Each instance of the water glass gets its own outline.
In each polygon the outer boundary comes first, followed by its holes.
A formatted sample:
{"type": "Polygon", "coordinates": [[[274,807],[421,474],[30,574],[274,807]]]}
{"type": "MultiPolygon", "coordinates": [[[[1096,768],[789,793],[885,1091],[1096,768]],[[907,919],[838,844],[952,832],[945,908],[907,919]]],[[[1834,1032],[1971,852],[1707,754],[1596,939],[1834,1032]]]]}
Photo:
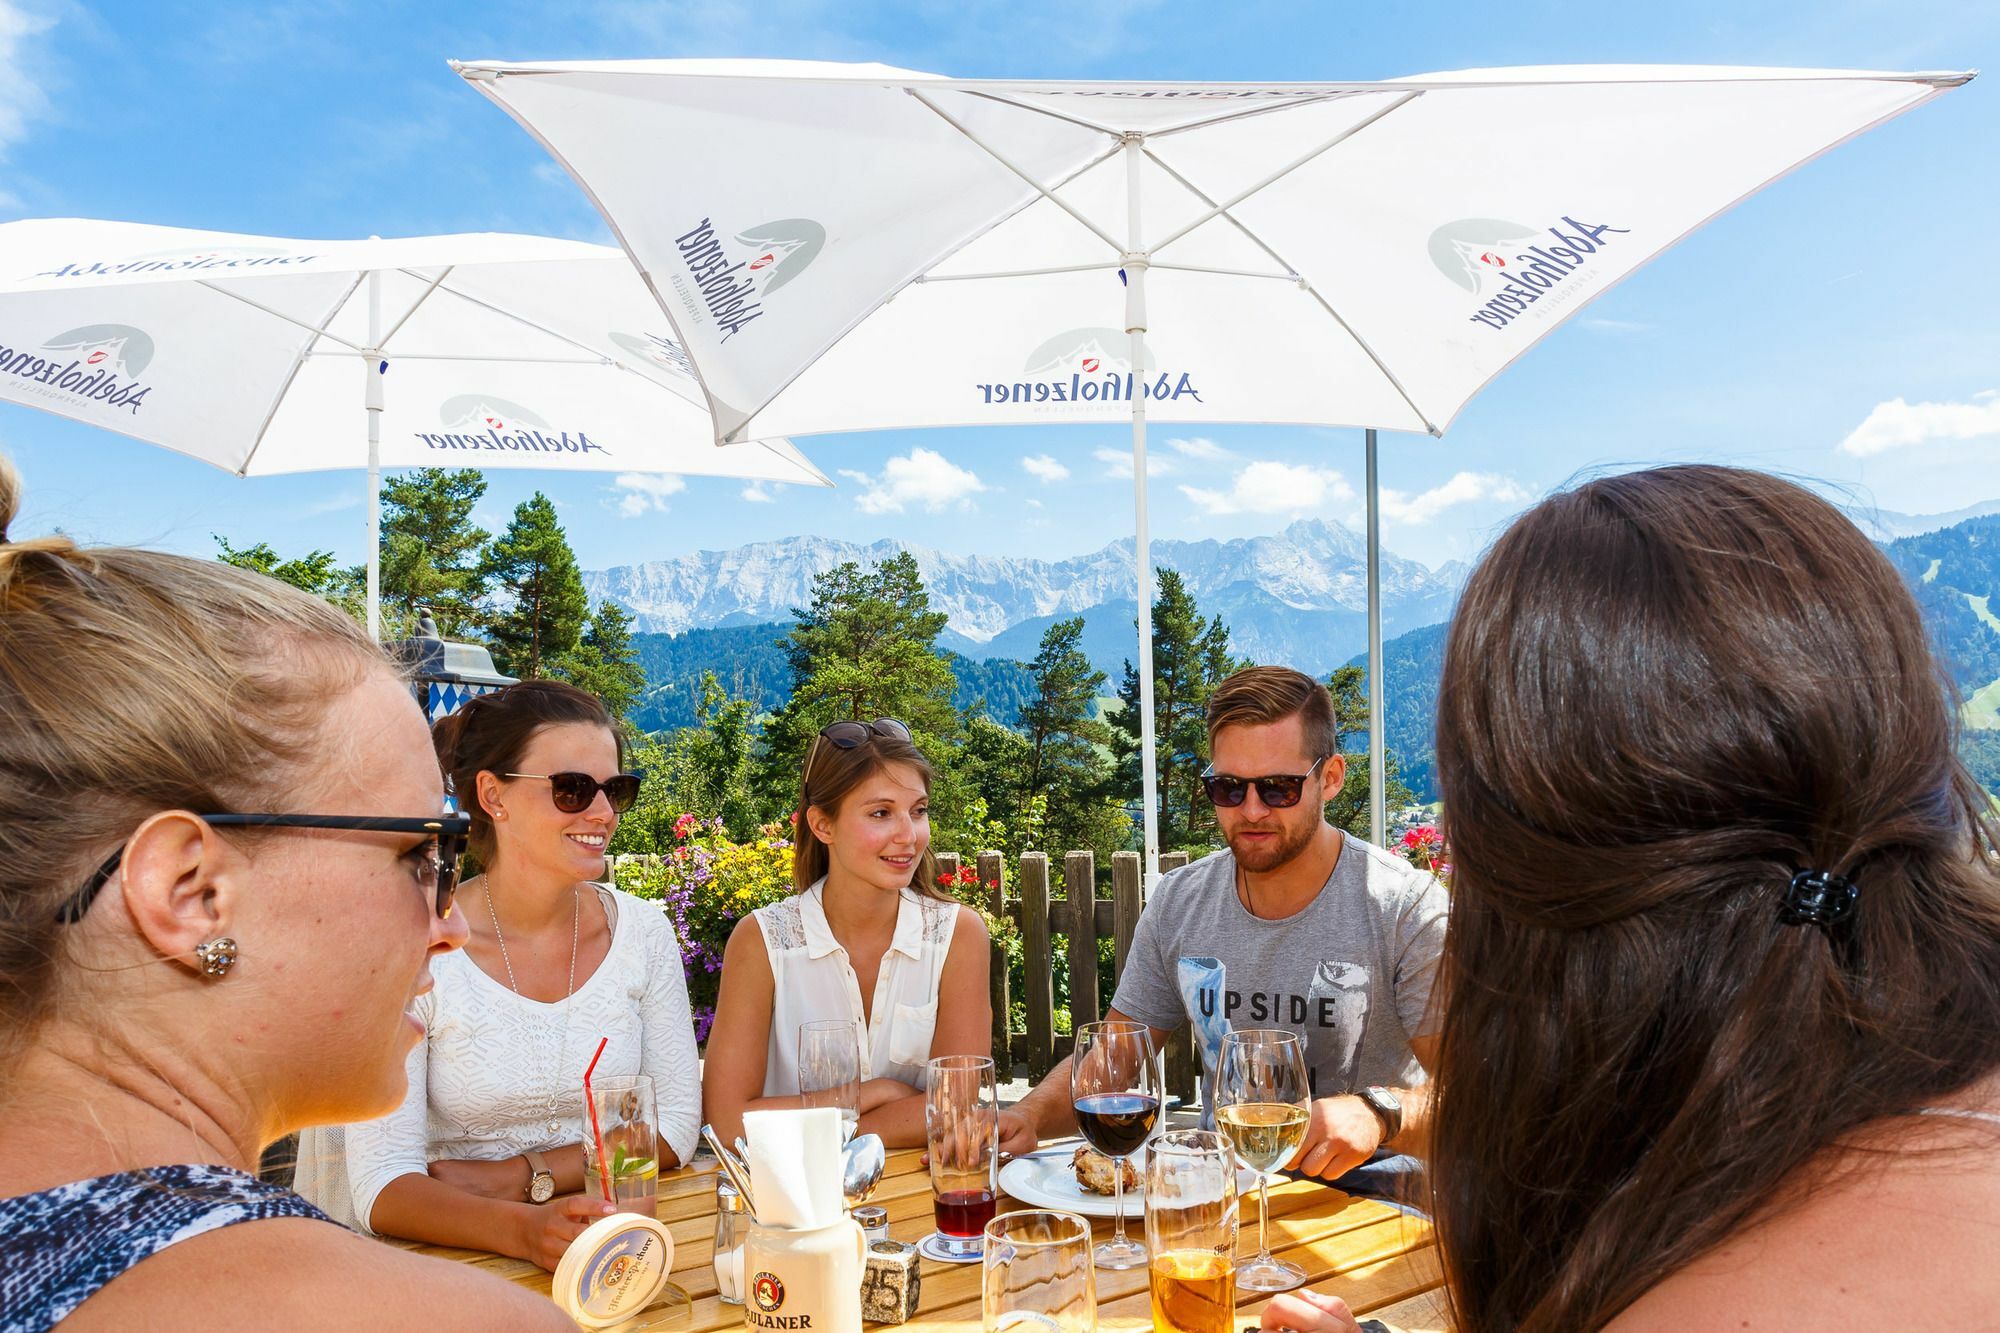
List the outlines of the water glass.
{"type": "Polygon", "coordinates": [[[862,1054],[862,1027],[849,1019],[810,1021],[799,1028],[796,1064],[802,1103],[806,1108],[833,1107],[841,1114],[843,1143],[851,1140],[858,1126],[860,1095],[866,1064],[862,1054]]]}
{"type": "Polygon", "coordinates": [[[1215,1131],[1174,1130],[1155,1138],[1146,1173],[1146,1236],[1151,1256],[1149,1277],[1155,1333],[1231,1333],[1235,1302],[1235,1251],[1238,1227],[1235,1151],[1228,1137],[1215,1131]]]}
{"type": "Polygon", "coordinates": [[[615,1209],[656,1217],[659,1162],[656,1104],[653,1081],[648,1075],[594,1077],[586,1095],[584,1134],[586,1193],[598,1198],[605,1197],[604,1183],[608,1176],[615,1209]]]}
{"type": "Polygon", "coordinates": [[[998,1096],[995,1066],[991,1057],[962,1055],[935,1058],[928,1062],[926,1080],[926,1134],[937,1232],[934,1247],[956,1259],[969,1260],[982,1255],[985,1225],[994,1218],[997,1198],[997,1162],[998,1096]]]}
{"type": "Polygon", "coordinates": [[[1015,1211],[995,1218],[985,1226],[982,1268],[982,1322],[985,1333],[996,1333],[1024,1323],[1049,1333],[1096,1333],[1096,1300],[1090,1226],[1082,1217],[1061,1211],[1015,1211]]]}

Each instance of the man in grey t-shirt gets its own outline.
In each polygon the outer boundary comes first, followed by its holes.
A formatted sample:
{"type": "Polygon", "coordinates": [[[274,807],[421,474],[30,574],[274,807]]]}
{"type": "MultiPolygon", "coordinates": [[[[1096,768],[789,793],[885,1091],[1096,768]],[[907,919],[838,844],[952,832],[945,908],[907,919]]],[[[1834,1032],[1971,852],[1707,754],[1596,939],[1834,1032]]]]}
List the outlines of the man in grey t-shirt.
{"type": "MultiPolygon", "coordinates": [[[[1325,819],[1324,806],[1344,783],[1345,763],[1335,746],[1331,697],[1317,680],[1287,668],[1254,666],[1229,677],[1210,700],[1210,791],[1227,848],[1164,878],[1149,898],[1108,1016],[1145,1022],[1160,1041],[1191,1021],[1205,1068],[1206,1107],[1224,1034],[1235,1028],[1284,1028],[1304,1037],[1314,1100],[1306,1139],[1290,1168],[1329,1181],[1380,1154],[1421,1152],[1429,1116],[1424,1085],[1437,1040],[1428,1019],[1447,906],[1436,878],[1337,829],[1325,819]]],[[[1067,1061],[1002,1119],[1003,1151],[1030,1151],[1036,1138],[1072,1128],[1067,1061]]]]}

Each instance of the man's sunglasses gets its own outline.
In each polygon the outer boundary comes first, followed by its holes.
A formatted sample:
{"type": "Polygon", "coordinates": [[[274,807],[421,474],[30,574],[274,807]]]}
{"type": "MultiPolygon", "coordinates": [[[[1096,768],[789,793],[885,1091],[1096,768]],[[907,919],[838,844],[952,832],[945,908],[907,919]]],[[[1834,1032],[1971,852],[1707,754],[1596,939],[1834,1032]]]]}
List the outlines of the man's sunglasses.
{"type": "MultiPolygon", "coordinates": [[[[426,833],[432,836],[423,847],[435,877],[435,912],[439,919],[447,919],[452,910],[461,859],[466,847],[471,821],[467,816],[398,817],[249,813],[211,813],[196,816],[211,826],[348,830],[400,833],[426,833]]],[[[56,919],[65,925],[81,921],[97,895],[120,866],[126,849],[123,843],[59,911],[56,919]]]]}
{"type": "Polygon", "coordinates": [[[546,775],[519,773],[505,773],[506,778],[544,780],[549,782],[553,804],[563,813],[576,814],[587,810],[601,789],[614,813],[623,813],[633,805],[641,787],[641,776],[627,773],[615,775],[600,782],[588,774],[577,772],[560,772],[546,775]]]}
{"type": "Polygon", "coordinates": [[[1210,801],[1217,807],[1232,808],[1240,806],[1246,798],[1250,787],[1256,786],[1261,801],[1267,808],[1280,809],[1296,805],[1301,799],[1304,783],[1326,762],[1323,755],[1304,775],[1270,775],[1254,778],[1215,775],[1211,766],[1200,775],[1210,801]]]}

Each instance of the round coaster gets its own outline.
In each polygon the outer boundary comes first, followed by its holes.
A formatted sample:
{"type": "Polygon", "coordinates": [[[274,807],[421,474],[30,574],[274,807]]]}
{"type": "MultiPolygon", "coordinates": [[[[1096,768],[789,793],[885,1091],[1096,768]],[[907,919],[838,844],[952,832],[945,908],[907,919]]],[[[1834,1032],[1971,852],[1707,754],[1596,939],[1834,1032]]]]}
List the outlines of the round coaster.
{"type": "Polygon", "coordinates": [[[950,1252],[944,1248],[944,1239],[939,1233],[933,1232],[919,1242],[917,1248],[923,1257],[940,1262],[956,1264],[978,1264],[982,1261],[983,1253],[977,1250],[968,1255],[950,1252]]]}

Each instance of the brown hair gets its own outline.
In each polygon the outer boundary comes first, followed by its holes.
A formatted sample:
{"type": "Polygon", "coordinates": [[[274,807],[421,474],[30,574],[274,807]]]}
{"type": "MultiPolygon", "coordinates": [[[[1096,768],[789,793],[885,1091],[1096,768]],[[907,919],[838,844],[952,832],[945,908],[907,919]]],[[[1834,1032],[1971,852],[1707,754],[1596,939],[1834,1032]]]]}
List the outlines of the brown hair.
{"type": "MultiPolygon", "coordinates": [[[[871,730],[868,739],[858,746],[843,749],[815,735],[802,776],[793,851],[793,878],[795,889],[802,892],[828,873],[831,853],[809,828],[806,811],[815,806],[835,817],[848,794],[868,779],[896,764],[910,768],[920,776],[927,797],[934,783],[934,771],[912,742],[871,730]]],[[[946,901],[957,901],[938,886],[938,865],[928,842],[913,872],[912,887],[924,895],[946,901]]]]}
{"type": "Polygon", "coordinates": [[[479,862],[490,867],[497,859],[493,822],[478,798],[477,776],[482,770],[498,775],[517,770],[525,751],[539,732],[548,727],[575,724],[600,726],[614,735],[621,770],[624,763],[624,739],[605,705],[594,695],[561,681],[539,679],[519,682],[476,697],[432,725],[432,737],[440,765],[460,813],[470,817],[469,849],[479,862]]]}
{"type": "Polygon", "coordinates": [[[0,455],[0,978],[0,1070],[53,1012],[65,946],[57,909],[144,819],[161,811],[282,810],[316,750],[325,701],[391,664],[351,618],[324,602],[272,579],[220,563],[128,548],[82,549],[60,535],[10,543],[5,533],[18,508],[21,480],[0,455]]]}
{"type": "Polygon", "coordinates": [[[1338,749],[1331,696],[1326,686],[1307,674],[1282,666],[1253,666],[1237,671],[1224,680],[1211,695],[1207,710],[1207,728],[1210,742],[1223,727],[1242,725],[1270,725],[1298,715],[1310,757],[1316,759],[1334,755],[1338,749]]]}
{"type": "Polygon", "coordinates": [[[1801,1167],[1865,1122],[1910,1112],[2000,1066],[2000,897],[1983,797],[1956,756],[1952,700],[1913,599],[1893,567],[1840,512],[1799,486],[1751,471],[1690,465],[1605,478],[1544,500],[1504,533],[1467,583],[1448,636],[1438,718],[1438,766],[1455,871],[1441,982],[1445,994],[1431,1163],[1441,1252],[1461,1329],[1597,1329],[1660,1281],[1749,1222],[1801,1167]],[[1780,924],[1779,907],[1797,870],[1837,872],[1859,886],[1857,914],[1834,928],[1780,924]]]}

